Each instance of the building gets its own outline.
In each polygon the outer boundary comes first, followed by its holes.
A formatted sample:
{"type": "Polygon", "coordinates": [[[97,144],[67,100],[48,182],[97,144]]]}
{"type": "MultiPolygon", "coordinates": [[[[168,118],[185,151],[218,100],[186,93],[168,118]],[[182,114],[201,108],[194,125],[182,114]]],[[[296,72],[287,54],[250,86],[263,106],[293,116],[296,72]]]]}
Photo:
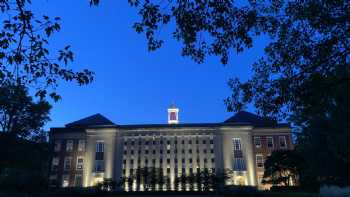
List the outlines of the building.
{"type": "MultiPolygon", "coordinates": [[[[221,170],[229,170],[233,176],[225,183],[229,185],[248,185],[262,187],[261,182],[264,170],[264,160],[273,150],[282,149],[292,149],[291,128],[286,124],[279,124],[269,119],[265,119],[251,113],[243,111],[239,112],[222,123],[191,123],[187,124],[179,123],[179,109],[172,104],[168,110],[168,124],[122,125],[115,124],[106,118],[99,114],[94,115],[68,124],[61,128],[51,128],[50,135],[50,141],[52,145],[52,155],[50,177],[50,185],[61,187],[86,187],[93,186],[105,179],[110,179],[121,182],[122,178],[133,177],[143,169],[158,169],[162,177],[166,177],[167,186],[157,186],[157,190],[188,190],[188,186],[178,187],[178,177],[185,175],[192,175],[202,171],[215,173],[221,170]]],[[[145,190],[143,183],[139,183],[134,180],[127,179],[124,184],[123,189],[128,190],[145,190]]]]}

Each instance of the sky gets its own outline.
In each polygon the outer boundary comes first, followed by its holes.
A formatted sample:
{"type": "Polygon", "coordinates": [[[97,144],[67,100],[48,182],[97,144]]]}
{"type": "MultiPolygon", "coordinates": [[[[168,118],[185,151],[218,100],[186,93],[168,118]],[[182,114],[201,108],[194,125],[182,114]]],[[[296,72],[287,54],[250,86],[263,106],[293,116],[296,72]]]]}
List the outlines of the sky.
{"type": "MultiPolygon", "coordinates": [[[[88,1],[74,0],[35,0],[33,8],[38,15],[61,16],[61,31],[51,38],[49,48],[54,52],[69,44],[76,55],[71,67],[77,71],[86,68],[95,72],[95,79],[92,84],[85,86],[79,86],[75,83],[61,82],[57,92],[63,97],[56,103],[52,102],[51,121],[46,124],[45,129],[53,127],[61,127],[70,122],[95,114],[100,113],[117,124],[134,124],[167,123],[167,107],[174,102],[179,108],[179,119],[181,123],[193,123],[222,122],[234,114],[227,112],[223,100],[231,94],[227,84],[228,78],[237,77],[245,81],[251,75],[250,65],[263,55],[263,49],[268,39],[260,38],[255,40],[254,47],[241,54],[232,53],[228,65],[223,66],[217,57],[210,57],[202,64],[197,64],[189,58],[181,56],[181,44],[170,37],[172,26],[165,30],[159,35],[166,40],[164,46],[155,52],[148,52],[145,38],[143,34],[137,34],[131,26],[138,20],[137,10],[129,6],[126,0],[102,0],[98,7],[90,7],[88,1]]],[[[249,106],[248,111],[254,112],[253,108],[249,106]]]]}

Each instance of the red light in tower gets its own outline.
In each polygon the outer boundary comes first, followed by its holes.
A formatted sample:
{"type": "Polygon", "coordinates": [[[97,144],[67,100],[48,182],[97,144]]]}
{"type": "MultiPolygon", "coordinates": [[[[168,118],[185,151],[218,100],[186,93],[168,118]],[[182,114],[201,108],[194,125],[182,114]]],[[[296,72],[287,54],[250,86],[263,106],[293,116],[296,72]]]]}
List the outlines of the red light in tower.
{"type": "Polygon", "coordinates": [[[176,121],[177,120],[176,117],[176,112],[171,112],[170,115],[170,120],[172,120],[176,121]]]}

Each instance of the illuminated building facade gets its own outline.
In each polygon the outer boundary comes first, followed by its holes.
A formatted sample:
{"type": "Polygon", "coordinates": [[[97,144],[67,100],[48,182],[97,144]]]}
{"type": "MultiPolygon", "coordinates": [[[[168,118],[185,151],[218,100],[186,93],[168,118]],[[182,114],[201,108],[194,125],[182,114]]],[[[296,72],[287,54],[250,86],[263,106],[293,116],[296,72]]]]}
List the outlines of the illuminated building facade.
{"type": "MultiPolygon", "coordinates": [[[[241,111],[222,123],[193,123],[185,124],[179,123],[179,109],[173,105],[168,108],[168,124],[124,125],[118,125],[99,114],[94,115],[68,124],[61,128],[52,128],[50,138],[52,149],[51,169],[49,178],[51,186],[62,187],[86,187],[93,186],[106,179],[121,181],[121,177],[133,177],[142,169],[158,169],[162,176],[167,178],[167,185],[156,190],[179,190],[175,183],[181,175],[190,175],[205,171],[213,173],[228,169],[233,173],[232,178],[225,183],[231,185],[248,185],[262,187],[261,181],[264,170],[264,160],[273,150],[282,149],[293,149],[291,130],[287,124],[278,124],[271,120],[262,118],[249,112],[241,111]]],[[[133,181],[128,181],[122,188],[128,191],[137,190],[144,190],[143,184],[133,181]]]]}

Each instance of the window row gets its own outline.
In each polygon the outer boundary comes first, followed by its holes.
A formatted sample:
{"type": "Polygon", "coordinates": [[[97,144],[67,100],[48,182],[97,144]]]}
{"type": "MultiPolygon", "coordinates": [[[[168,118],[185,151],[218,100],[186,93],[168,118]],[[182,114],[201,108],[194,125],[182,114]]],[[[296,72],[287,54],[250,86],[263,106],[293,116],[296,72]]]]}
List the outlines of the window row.
{"type": "MultiPolygon", "coordinates": [[[[278,142],[279,148],[287,148],[287,143],[286,136],[278,136],[278,142]]],[[[274,138],[271,136],[267,137],[266,136],[266,141],[268,149],[269,148],[274,148],[275,144],[274,143],[274,138]]],[[[256,148],[261,148],[262,146],[262,141],[261,137],[254,137],[254,144],[256,148]]]]}
{"type": "Polygon", "coordinates": [[[82,187],[83,185],[83,178],[82,174],[76,174],[74,178],[74,183],[73,182],[71,185],[70,180],[70,176],[68,175],[63,175],[62,178],[62,187],[66,187],[73,186],[73,185],[73,183],[76,188],[77,187],[82,187]]]}
{"type": "MultiPolygon", "coordinates": [[[[140,139],[135,141],[137,141],[137,143],[133,140],[129,141],[125,140],[124,143],[125,146],[129,144],[132,145],[138,144],[139,145],[148,145],[152,144],[155,145],[159,144],[163,144],[165,143],[169,145],[172,144],[171,141],[172,140],[166,140],[164,143],[164,140],[157,141],[155,140],[148,140],[140,139]]],[[[188,144],[200,144],[200,140],[194,140],[190,139],[189,141],[188,139],[188,144]]],[[[212,144],[214,143],[213,139],[210,139],[209,142],[206,140],[201,140],[201,144],[208,144],[206,143],[212,144]]],[[[178,144],[178,140],[174,140],[173,143],[174,144],[178,144]]],[[[185,144],[185,140],[181,140],[181,144],[185,144]]]]}
{"type": "MultiPolygon", "coordinates": [[[[142,151],[140,148],[137,152],[139,154],[141,154],[143,152],[144,154],[148,154],[151,152],[148,150],[147,149],[142,151]]],[[[181,153],[184,154],[187,152],[190,154],[194,153],[192,149],[188,149],[187,151],[184,149],[183,150],[182,148],[181,153]]],[[[132,155],[134,155],[136,151],[132,150],[129,150],[129,153],[132,155]]],[[[202,152],[202,153],[206,154],[208,153],[207,149],[203,149],[202,152]]],[[[174,149],[173,151],[176,155],[178,153],[178,149],[174,149]]],[[[163,154],[163,149],[159,149],[159,154],[163,154]]],[[[165,153],[170,154],[171,152],[171,150],[169,149],[165,151],[167,152],[165,153]]],[[[152,150],[152,154],[156,154],[157,152],[157,150],[152,150]]],[[[214,149],[210,149],[210,153],[214,154],[214,149]]],[[[124,150],[124,155],[127,155],[128,151],[126,150],[124,150]]],[[[199,154],[200,152],[200,150],[198,149],[196,149],[196,153],[199,154]]]]}
{"type": "Polygon", "coordinates": [[[74,142],[78,143],[77,144],[77,150],[80,151],[85,151],[85,140],[67,140],[66,139],[65,144],[63,140],[56,140],[54,143],[54,151],[56,152],[61,151],[64,143],[65,145],[65,149],[68,153],[69,152],[73,151],[74,146],[74,142]]]}
{"type": "MultiPolygon", "coordinates": [[[[201,171],[201,169],[199,168],[188,168],[188,170],[189,174],[198,173],[198,174],[202,172],[207,172],[215,173],[215,168],[210,168],[212,169],[205,168],[205,169],[201,171]]],[[[186,174],[186,168],[182,168],[180,172],[178,168],[174,168],[174,173],[177,175],[182,174],[186,174]]],[[[129,169],[129,176],[137,175],[138,173],[138,169],[129,169]]],[[[171,173],[171,168],[166,168],[166,173],[169,174],[171,173]]],[[[126,174],[126,169],[123,169],[123,176],[127,175],[126,174]]],[[[158,172],[164,172],[163,168],[160,168],[158,172]]],[[[149,171],[150,172],[151,172],[150,168],[149,171]]]]}
{"type": "MultiPolygon", "coordinates": [[[[73,161],[73,157],[66,157],[64,158],[63,169],[65,170],[69,170],[73,169],[72,167],[73,161]]],[[[83,170],[84,166],[84,158],[82,156],[78,156],[76,161],[76,165],[75,169],[78,170],[83,170]]],[[[51,167],[52,171],[57,171],[59,167],[59,157],[53,157],[52,161],[52,165],[51,167]]]]}
{"type": "MultiPolygon", "coordinates": [[[[146,158],[143,160],[145,164],[149,164],[148,163],[149,160],[146,158]]],[[[166,159],[166,163],[170,165],[171,159],[167,158],[169,159],[166,159]]],[[[134,160],[132,159],[129,160],[130,164],[131,165],[135,164],[134,163],[134,160]]],[[[193,159],[191,158],[189,158],[188,161],[189,163],[193,163],[193,159]]],[[[204,158],[203,161],[204,163],[208,163],[208,159],[206,158],[204,158]]],[[[181,159],[182,163],[185,163],[186,160],[187,159],[183,158],[181,159]]],[[[163,164],[163,159],[161,159],[163,158],[159,159],[159,163],[163,164]]],[[[174,163],[178,163],[178,159],[176,157],[174,160],[174,163]]],[[[128,161],[124,159],[123,162],[123,163],[125,166],[127,162],[128,161]]],[[[137,159],[137,163],[139,164],[141,163],[141,159],[137,159]]],[[[152,159],[152,163],[154,164],[156,163],[156,159],[152,159]]],[[[196,160],[197,163],[200,163],[200,159],[198,157],[196,160]]],[[[211,158],[211,162],[214,163],[215,163],[215,159],[213,158],[211,158]]]]}

